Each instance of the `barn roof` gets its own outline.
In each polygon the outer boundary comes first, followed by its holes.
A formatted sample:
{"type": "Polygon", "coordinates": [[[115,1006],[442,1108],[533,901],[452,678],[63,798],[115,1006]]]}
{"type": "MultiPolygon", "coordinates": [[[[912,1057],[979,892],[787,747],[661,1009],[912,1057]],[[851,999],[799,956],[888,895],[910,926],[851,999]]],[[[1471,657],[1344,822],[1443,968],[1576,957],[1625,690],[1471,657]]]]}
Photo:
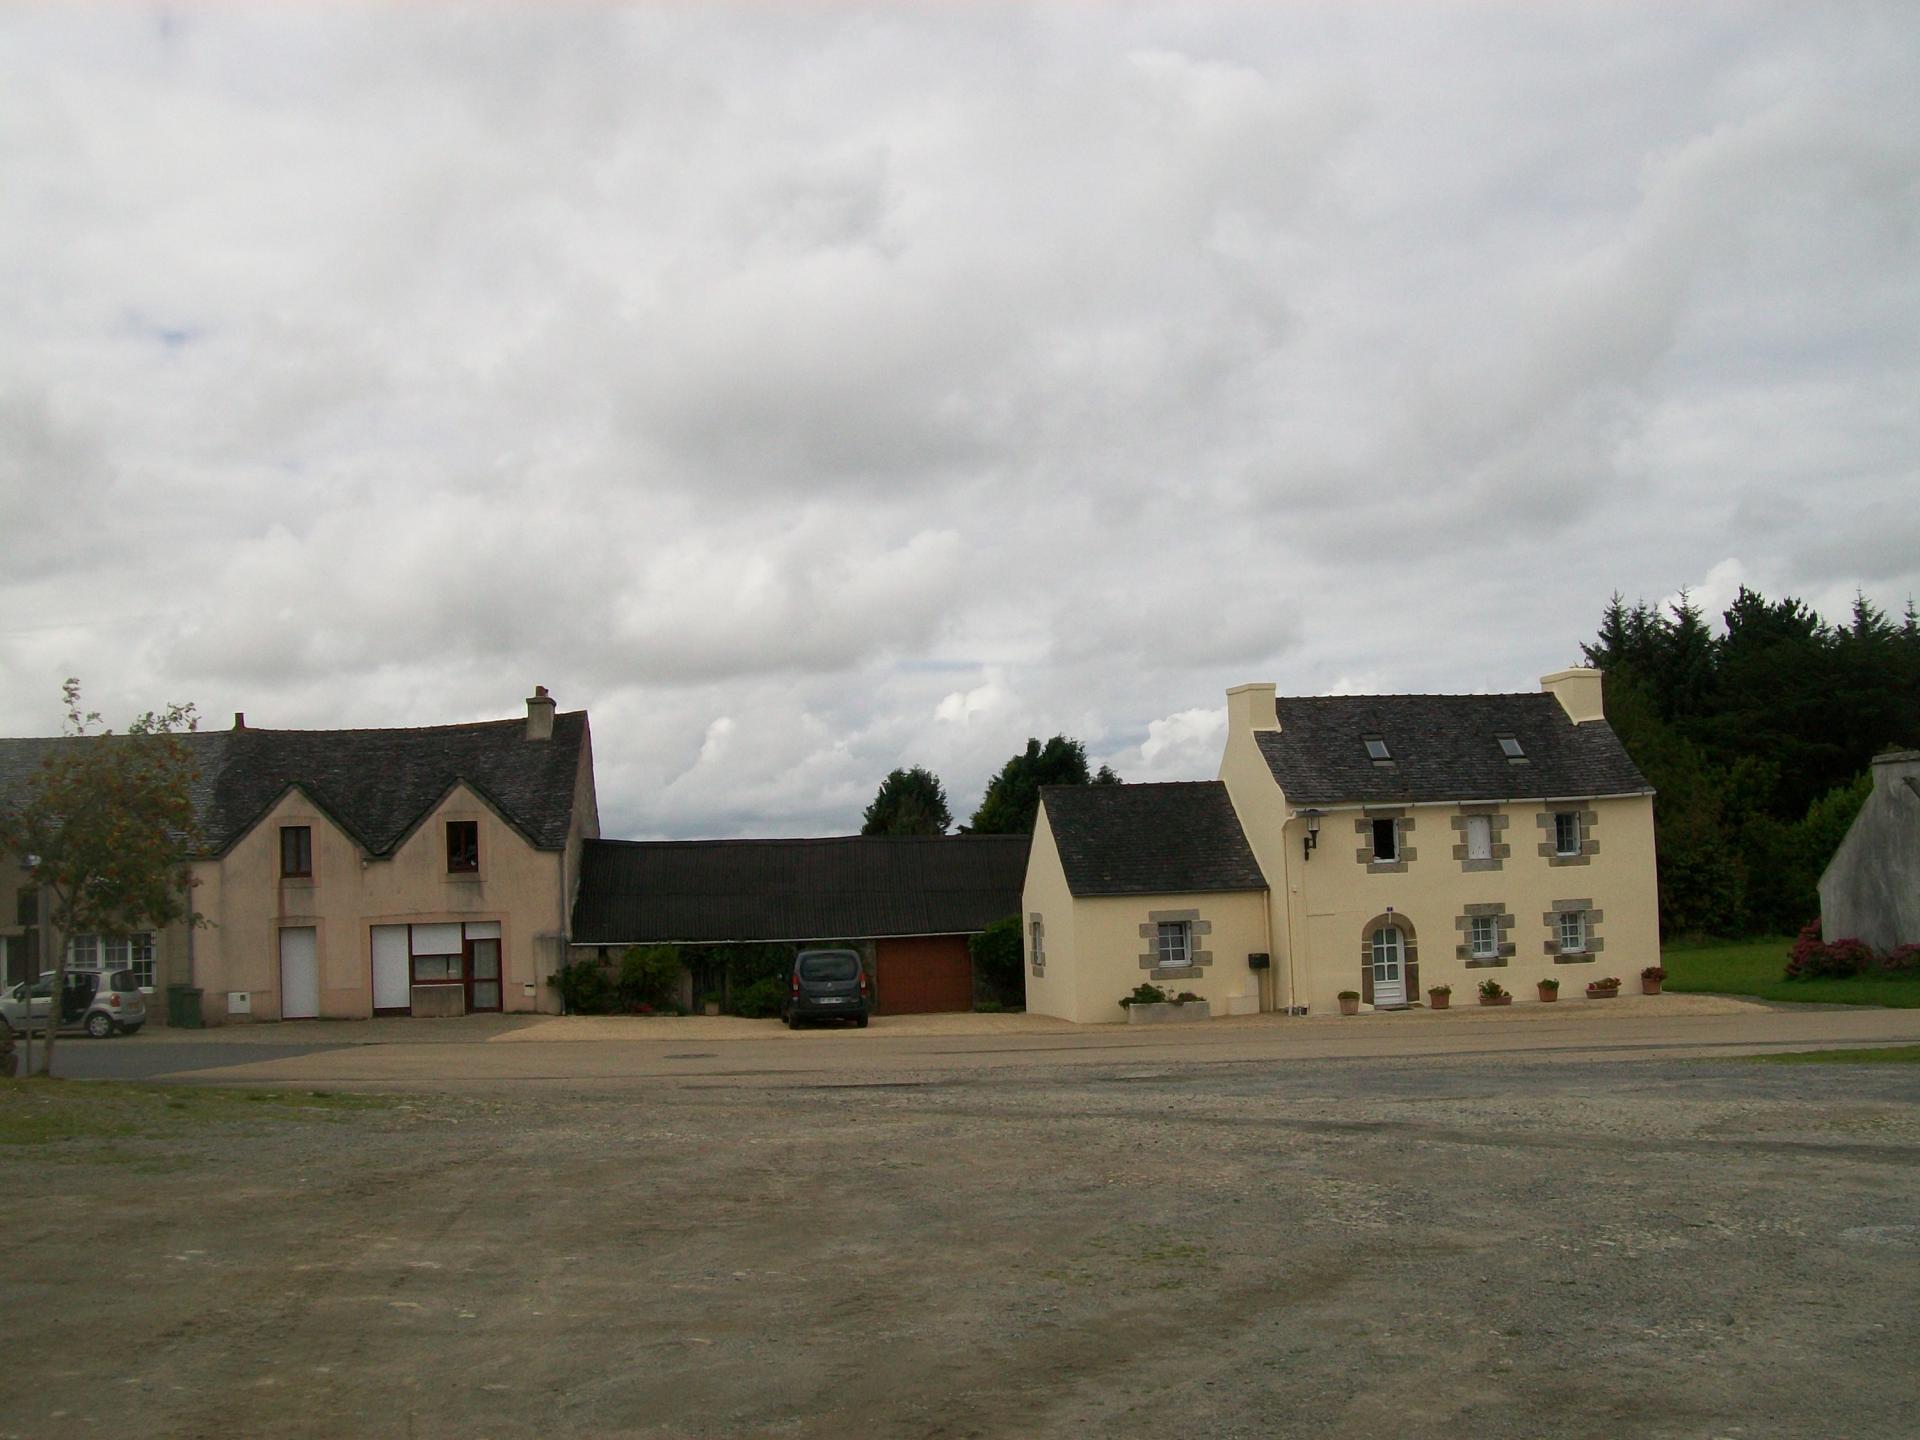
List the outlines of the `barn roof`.
{"type": "Polygon", "coordinates": [[[1020,910],[1029,836],[860,836],[793,839],[668,841],[591,840],[586,847],[571,937],[576,944],[820,940],[977,932],[1020,910]]]}

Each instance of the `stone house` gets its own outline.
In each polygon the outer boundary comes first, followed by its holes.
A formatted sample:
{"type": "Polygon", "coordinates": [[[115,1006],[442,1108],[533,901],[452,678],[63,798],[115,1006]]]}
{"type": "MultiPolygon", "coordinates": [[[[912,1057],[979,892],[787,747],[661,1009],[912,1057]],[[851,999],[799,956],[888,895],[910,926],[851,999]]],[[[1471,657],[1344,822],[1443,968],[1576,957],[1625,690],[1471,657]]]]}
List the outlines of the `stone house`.
{"type": "Polygon", "coordinates": [[[1208,998],[1215,1016],[1260,1011],[1328,1012],[1347,989],[1378,1010],[1423,1004],[1427,987],[1446,983],[1457,995],[1492,977],[1522,1001],[1549,975],[1576,985],[1595,975],[1629,976],[1660,958],[1651,790],[1603,718],[1599,671],[1575,668],[1544,677],[1538,694],[1278,697],[1272,684],[1241,685],[1228,692],[1229,729],[1218,781],[1174,786],[1125,786],[1108,802],[1071,788],[1044,789],[1024,891],[1029,1009],[1083,1022],[1119,1020],[1118,1000],[1143,979],[1208,998]]]}
{"type": "Polygon", "coordinates": [[[1828,939],[1857,938],[1884,952],[1902,944],[1920,943],[1920,751],[1906,750],[1876,756],[1872,766],[1873,788],[1818,882],[1823,934],[1828,939]]]}

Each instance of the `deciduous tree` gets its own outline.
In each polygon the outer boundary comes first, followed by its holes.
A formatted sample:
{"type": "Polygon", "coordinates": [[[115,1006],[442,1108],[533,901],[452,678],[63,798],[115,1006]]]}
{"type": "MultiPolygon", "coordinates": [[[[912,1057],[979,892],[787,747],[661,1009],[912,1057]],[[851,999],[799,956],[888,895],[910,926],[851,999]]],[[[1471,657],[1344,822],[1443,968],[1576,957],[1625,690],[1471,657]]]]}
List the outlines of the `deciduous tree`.
{"type": "Polygon", "coordinates": [[[55,746],[18,792],[0,799],[0,854],[15,856],[26,869],[26,880],[49,897],[54,977],[41,1073],[50,1073],[71,937],[80,933],[108,934],[161,927],[192,915],[189,861],[198,839],[191,794],[196,767],[183,734],[197,727],[192,705],[175,705],[139,716],[121,736],[101,727],[99,713],[83,711],[79,681],[70,678],[62,689],[67,712],[66,743],[55,746]]]}

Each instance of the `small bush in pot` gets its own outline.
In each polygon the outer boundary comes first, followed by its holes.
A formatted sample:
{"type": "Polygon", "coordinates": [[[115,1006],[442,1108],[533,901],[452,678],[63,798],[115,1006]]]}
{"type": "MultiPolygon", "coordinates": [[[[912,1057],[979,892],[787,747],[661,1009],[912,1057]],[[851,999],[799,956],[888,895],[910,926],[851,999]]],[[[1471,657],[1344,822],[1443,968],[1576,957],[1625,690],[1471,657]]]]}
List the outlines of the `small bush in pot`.
{"type": "Polygon", "coordinates": [[[1346,990],[1338,993],[1339,1008],[1342,1015],[1357,1015],[1358,1009],[1361,997],[1358,991],[1346,990]]]}
{"type": "Polygon", "coordinates": [[[1538,981],[1537,985],[1539,1000],[1544,1003],[1551,1003],[1557,1001],[1560,982],[1557,977],[1547,977],[1538,981]]]}
{"type": "Polygon", "coordinates": [[[1495,979],[1489,978],[1480,982],[1478,989],[1481,1006],[1507,1005],[1511,1003],[1511,995],[1495,979]]]}
{"type": "Polygon", "coordinates": [[[1451,987],[1446,985],[1436,985],[1428,988],[1427,992],[1431,1008],[1436,1010],[1450,1008],[1451,987]]]}
{"type": "Polygon", "coordinates": [[[1657,995],[1662,993],[1662,983],[1666,977],[1666,972],[1661,966],[1653,965],[1644,968],[1640,974],[1642,993],[1646,995],[1657,995]]]}
{"type": "Polygon", "coordinates": [[[1619,977],[1607,977],[1588,983],[1587,988],[1588,998],[1606,999],[1615,998],[1619,994],[1621,983],[1619,977]]]}
{"type": "Polygon", "coordinates": [[[1123,1009],[1136,1005],[1174,1003],[1174,997],[1161,987],[1152,983],[1144,982],[1136,986],[1135,990],[1118,1002],[1123,1009]]]}

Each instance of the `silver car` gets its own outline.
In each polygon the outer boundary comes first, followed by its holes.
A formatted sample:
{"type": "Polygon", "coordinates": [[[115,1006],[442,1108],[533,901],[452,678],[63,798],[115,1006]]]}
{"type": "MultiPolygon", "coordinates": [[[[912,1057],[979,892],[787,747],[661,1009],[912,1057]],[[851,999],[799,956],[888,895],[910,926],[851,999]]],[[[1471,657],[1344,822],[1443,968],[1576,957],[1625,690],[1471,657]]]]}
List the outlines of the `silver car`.
{"type": "MultiPolygon", "coordinates": [[[[76,1030],[95,1038],[136,1033],[147,1020],[145,1001],[134,971],[129,966],[99,970],[69,970],[56,1024],[61,1031],[76,1030]]],[[[29,1030],[44,1034],[51,1002],[54,974],[49,970],[30,986],[23,981],[0,995],[0,1019],[16,1034],[29,1030]]]]}

